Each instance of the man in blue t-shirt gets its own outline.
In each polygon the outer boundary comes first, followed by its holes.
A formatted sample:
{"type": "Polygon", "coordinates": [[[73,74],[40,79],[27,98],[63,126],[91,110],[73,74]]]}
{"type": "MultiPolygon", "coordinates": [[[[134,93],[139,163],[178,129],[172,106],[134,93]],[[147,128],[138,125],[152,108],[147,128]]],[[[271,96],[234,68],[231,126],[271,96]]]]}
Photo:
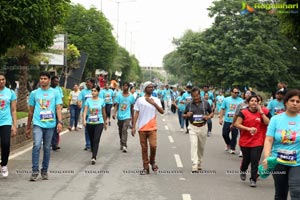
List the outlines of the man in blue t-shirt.
{"type": "Polygon", "coordinates": [[[62,120],[61,106],[62,102],[61,95],[58,94],[56,90],[50,87],[50,72],[41,72],[40,75],[40,81],[39,79],[40,88],[37,89],[31,92],[29,98],[29,109],[28,116],[26,133],[27,137],[31,137],[31,130],[32,130],[33,136],[32,161],[32,174],[29,181],[36,181],[38,177],[39,173],[39,160],[40,150],[43,142],[43,148],[44,154],[41,172],[42,180],[48,180],[48,172],[47,174],[50,158],[51,140],[52,140],[54,129],[57,129],[57,133],[61,132],[63,123],[62,120]],[[33,130],[31,127],[33,124],[33,130]]]}
{"type": "Polygon", "coordinates": [[[232,88],[231,91],[231,96],[225,98],[222,104],[220,113],[219,118],[219,124],[223,126],[222,131],[222,135],[226,145],[225,151],[229,151],[231,154],[235,154],[236,142],[237,144],[238,129],[233,126],[232,124],[234,115],[235,115],[235,111],[238,105],[243,102],[243,98],[238,97],[239,92],[239,88],[232,88]],[[223,119],[224,115],[225,117],[224,121],[223,119]],[[231,139],[230,136],[230,131],[231,133],[231,139]]]}
{"type": "Polygon", "coordinates": [[[267,107],[269,110],[271,115],[273,116],[283,113],[285,111],[285,107],[283,101],[283,91],[279,90],[276,93],[276,99],[274,99],[269,103],[267,107]]]}
{"type": "MultiPolygon", "coordinates": [[[[62,89],[59,85],[59,80],[58,76],[54,76],[52,77],[51,78],[51,82],[50,87],[56,90],[58,94],[59,94],[62,100],[63,103],[63,99],[64,96],[62,90],[62,89]]],[[[51,144],[53,152],[54,151],[55,151],[61,148],[58,146],[60,139],[58,132],[54,129],[54,132],[51,144]]],[[[62,105],[61,109],[62,107],[63,109],[63,104],[62,105]]]]}
{"type": "Polygon", "coordinates": [[[121,151],[122,149],[125,154],[127,151],[127,141],[128,135],[127,131],[131,120],[133,117],[133,106],[135,102],[135,100],[133,96],[129,93],[129,84],[128,82],[124,82],[123,87],[123,91],[122,93],[117,95],[114,102],[115,102],[113,118],[114,119],[115,119],[117,115],[119,132],[120,140],[120,149],[121,151]]]}

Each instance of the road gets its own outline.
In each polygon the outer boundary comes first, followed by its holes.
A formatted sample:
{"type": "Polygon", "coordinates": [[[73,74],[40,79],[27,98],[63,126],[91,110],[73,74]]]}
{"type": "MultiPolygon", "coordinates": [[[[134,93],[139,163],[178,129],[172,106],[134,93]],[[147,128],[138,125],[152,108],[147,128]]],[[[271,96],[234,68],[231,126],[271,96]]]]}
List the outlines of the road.
{"type": "Polygon", "coordinates": [[[195,174],[191,173],[190,146],[188,135],[180,131],[176,115],[164,115],[157,118],[159,127],[158,136],[157,163],[159,167],[159,173],[142,176],[137,172],[142,169],[141,150],[138,136],[134,137],[130,135],[128,141],[128,153],[124,153],[119,150],[119,141],[116,122],[114,120],[108,130],[103,133],[100,143],[100,147],[96,165],[90,165],[91,152],[84,151],[84,135],[82,130],[78,131],[67,132],[61,136],[60,150],[56,152],[51,152],[49,180],[39,180],[35,182],[29,182],[31,167],[31,146],[20,149],[12,154],[8,166],[10,174],[8,178],[0,178],[0,196],[6,199],[21,200],[49,199],[54,200],[70,199],[75,200],[91,200],[95,199],[106,200],[194,200],[204,199],[219,200],[228,199],[232,200],[273,199],[274,191],[273,181],[271,177],[257,182],[257,188],[249,188],[249,174],[246,182],[241,182],[239,175],[231,172],[238,171],[241,159],[237,156],[224,152],[224,144],[217,118],[213,118],[213,135],[207,139],[204,161],[203,165],[204,169],[202,173],[195,174]]]}

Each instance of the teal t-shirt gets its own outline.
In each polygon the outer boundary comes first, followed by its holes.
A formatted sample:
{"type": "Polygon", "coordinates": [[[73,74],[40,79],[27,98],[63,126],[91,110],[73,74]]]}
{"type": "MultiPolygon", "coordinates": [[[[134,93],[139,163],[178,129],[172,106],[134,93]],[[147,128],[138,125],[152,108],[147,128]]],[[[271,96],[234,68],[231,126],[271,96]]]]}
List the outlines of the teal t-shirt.
{"type": "Polygon", "coordinates": [[[88,108],[87,113],[87,123],[90,124],[97,124],[104,123],[104,121],[102,113],[102,108],[106,105],[103,99],[99,98],[97,99],[99,100],[95,100],[91,98],[88,98],[85,103],[85,107],[87,107],[88,108]]]}
{"type": "Polygon", "coordinates": [[[131,104],[132,106],[135,102],[135,100],[133,96],[131,95],[124,97],[123,94],[119,94],[116,98],[115,101],[118,105],[117,119],[120,120],[130,119],[131,117],[131,104]]]}
{"type": "Polygon", "coordinates": [[[192,102],[192,98],[191,93],[190,93],[186,91],[182,96],[182,100],[186,102],[185,103],[186,105],[191,102],[192,102]]]}
{"type": "Polygon", "coordinates": [[[104,99],[105,103],[108,104],[113,104],[114,91],[110,89],[106,90],[108,89],[102,89],[100,92],[100,98],[104,99]]]}
{"type": "MultiPolygon", "coordinates": [[[[214,100],[214,94],[210,91],[208,91],[209,100],[210,98],[213,102],[214,100]]],[[[202,91],[200,93],[201,98],[204,98],[205,93],[206,92],[202,91]]]]}
{"type": "Polygon", "coordinates": [[[185,104],[185,99],[184,101],[182,96],[178,96],[176,100],[175,101],[177,102],[178,110],[182,112],[186,111],[185,110],[186,105],[185,104]]]}
{"type": "Polygon", "coordinates": [[[239,97],[235,98],[233,98],[230,96],[231,97],[226,97],[223,102],[221,108],[225,110],[224,119],[225,123],[226,122],[232,123],[233,122],[233,118],[235,113],[235,111],[238,105],[239,104],[243,102],[243,99],[239,97]]]}
{"type": "Polygon", "coordinates": [[[270,113],[272,116],[277,115],[285,111],[285,107],[282,100],[280,103],[277,99],[273,99],[268,105],[267,108],[269,109],[270,113]]]}
{"type": "Polygon", "coordinates": [[[166,101],[170,101],[171,99],[171,92],[173,92],[169,89],[165,89],[163,93],[164,97],[165,102],[166,101]]]}
{"type": "Polygon", "coordinates": [[[5,86],[3,90],[0,90],[0,126],[8,125],[12,125],[12,121],[11,106],[11,102],[17,99],[15,92],[10,89],[6,87],[5,86]]]}
{"type": "Polygon", "coordinates": [[[216,104],[219,106],[221,106],[224,99],[224,96],[222,95],[218,95],[216,98],[216,104]]]}
{"type": "Polygon", "coordinates": [[[272,149],[272,156],[277,158],[277,160],[280,164],[292,166],[300,166],[300,115],[293,117],[289,117],[285,112],[281,114],[272,117],[268,126],[267,133],[266,135],[274,138],[272,149]]]}
{"type": "Polygon", "coordinates": [[[78,100],[82,102],[82,109],[81,109],[83,113],[85,103],[87,99],[92,98],[92,96],[91,89],[86,88],[82,90],[79,95],[78,100]]]}
{"type": "Polygon", "coordinates": [[[33,120],[33,125],[36,125],[42,128],[55,128],[56,126],[56,105],[58,105],[62,104],[62,100],[61,95],[59,95],[55,89],[51,88],[44,90],[42,88],[38,88],[30,93],[29,101],[29,105],[34,107],[33,120]]]}

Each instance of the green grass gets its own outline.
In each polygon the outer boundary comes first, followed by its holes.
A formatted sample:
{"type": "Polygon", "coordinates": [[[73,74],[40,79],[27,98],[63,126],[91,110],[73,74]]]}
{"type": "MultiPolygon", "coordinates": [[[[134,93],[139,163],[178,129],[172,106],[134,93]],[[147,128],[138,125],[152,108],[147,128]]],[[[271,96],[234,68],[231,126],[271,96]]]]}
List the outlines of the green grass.
{"type": "Polygon", "coordinates": [[[25,118],[29,115],[28,114],[27,112],[17,112],[17,119],[25,118]]]}

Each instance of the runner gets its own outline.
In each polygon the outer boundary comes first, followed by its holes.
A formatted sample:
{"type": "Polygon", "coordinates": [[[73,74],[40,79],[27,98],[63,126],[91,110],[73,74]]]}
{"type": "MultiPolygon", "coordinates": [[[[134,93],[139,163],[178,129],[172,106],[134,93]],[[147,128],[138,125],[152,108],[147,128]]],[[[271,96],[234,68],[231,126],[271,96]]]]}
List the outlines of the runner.
{"type": "Polygon", "coordinates": [[[216,98],[216,103],[217,113],[218,117],[221,110],[222,103],[224,99],[224,95],[223,95],[222,91],[219,91],[219,93],[216,98]]]}
{"type": "MultiPolygon", "coordinates": [[[[111,120],[110,122],[111,115],[111,111],[113,104],[114,92],[113,90],[109,88],[109,84],[108,83],[106,84],[105,85],[104,89],[100,91],[100,93],[99,97],[103,99],[104,99],[104,100],[106,104],[105,108],[106,110],[106,117],[107,117],[106,121],[108,121],[108,125],[111,126],[111,120]]],[[[116,92],[116,96],[118,95],[116,92]]]]}
{"type": "MultiPolygon", "coordinates": [[[[192,102],[192,100],[191,91],[193,87],[191,83],[189,82],[186,87],[186,92],[182,95],[182,99],[181,100],[185,102],[185,106],[186,105],[191,102],[192,102]]],[[[186,129],[186,134],[190,133],[189,132],[189,121],[186,117],[185,121],[186,129]]]]}
{"type": "Polygon", "coordinates": [[[69,128],[68,126],[69,131],[71,131],[74,124],[75,131],[78,131],[78,122],[80,114],[80,108],[78,106],[78,99],[80,92],[77,84],[74,84],[73,89],[73,91],[71,91],[69,97],[68,108],[70,112],[70,119],[69,128]]]}
{"type": "Polygon", "coordinates": [[[285,111],[285,109],[283,101],[283,91],[279,90],[276,93],[276,99],[273,99],[268,105],[268,109],[269,109],[272,116],[274,116],[280,114],[285,111]]]}
{"type": "Polygon", "coordinates": [[[138,130],[142,152],[143,169],[140,173],[141,175],[145,175],[150,173],[149,167],[149,163],[150,163],[154,172],[157,172],[158,168],[155,159],[156,155],[157,141],[157,132],[156,111],[162,114],[164,113],[159,99],[151,96],[154,88],[153,84],[149,81],[144,83],[144,89],[145,95],[137,100],[134,106],[135,113],[134,115],[133,122],[132,135],[134,136],[136,132],[136,125],[138,121],[138,130]],[[150,162],[148,155],[148,141],[150,146],[150,162]]]}
{"type": "Polygon", "coordinates": [[[16,100],[17,98],[15,92],[5,86],[6,84],[6,79],[3,73],[0,73],[0,103],[1,101],[0,110],[0,128],[1,150],[1,173],[3,177],[7,177],[9,174],[7,166],[10,152],[10,142],[11,136],[16,136],[17,126],[16,104],[16,100]]]}
{"type": "Polygon", "coordinates": [[[209,104],[213,113],[212,117],[207,120],[207,129],[208,127],[207,131],[207,135],[209,138],[212,134],[212,122],[211,118],[214,116],[214,112],[215,106],[212,99],[209,99],[209,94],[207,91],[204,95],[204,98],[209,104]]]}
{"type": "Polygon", "coordinates": [[[182,100],[182,97],[185,92],[183,91],[182,91],[175,101],[175,103],[177,110],[178,116],[180,127],[180,131],[183,132],[184,130],[185,119],[183,118],[183,114],[185,110],[185,101],[182,100]]]}

